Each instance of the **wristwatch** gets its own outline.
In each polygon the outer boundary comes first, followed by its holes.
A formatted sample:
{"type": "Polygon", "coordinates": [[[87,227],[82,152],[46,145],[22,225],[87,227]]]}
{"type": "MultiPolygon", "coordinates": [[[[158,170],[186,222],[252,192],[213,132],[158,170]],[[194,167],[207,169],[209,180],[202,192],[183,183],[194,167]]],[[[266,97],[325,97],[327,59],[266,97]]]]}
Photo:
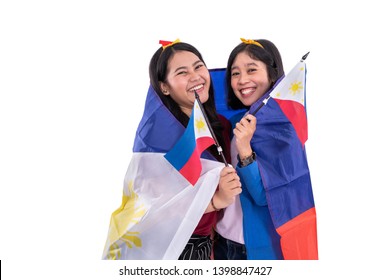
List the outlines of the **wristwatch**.
{"type": "Polygon", "coordinates": [[[241,167],[244,167],[252,163],[256,160],[256,156],[255,152],[251,152],[253,153],[249,156],[243,159],[240,159],[239,155],[237,155],[237,158],[240,163],[241,167]]]}

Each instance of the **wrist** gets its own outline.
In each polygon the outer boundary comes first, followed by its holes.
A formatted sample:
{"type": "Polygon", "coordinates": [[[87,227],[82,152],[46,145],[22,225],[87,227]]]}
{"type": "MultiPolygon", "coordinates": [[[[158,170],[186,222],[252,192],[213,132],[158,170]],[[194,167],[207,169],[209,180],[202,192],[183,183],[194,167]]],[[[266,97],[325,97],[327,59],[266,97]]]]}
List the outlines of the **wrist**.
{"type": "Polygon", "coordinates": [[[251,146],[249,145],[245,145],[244,147],[240,146],[241,147],[237,147],[237,150],[239,158],[242,159],[246,158],[252,155],[253,151],[251,146]]]}
{"type": "Polygon", "coordinates": [[[256,160],[256,155],[252,150],[252,152],[249,156],[243,157],[239,157],[241,156],[237,155],[237,158],[242,168],[243,167],[247,166],[252,163],[256,160]]]}
{"type": "Polygon", "coordinates": [[[215,207],[217,206],[215,205],[214,200],[215,196],[214,195],[211,199],[211,205],[214,211],[220,211],[222,208],[215,207]]]}

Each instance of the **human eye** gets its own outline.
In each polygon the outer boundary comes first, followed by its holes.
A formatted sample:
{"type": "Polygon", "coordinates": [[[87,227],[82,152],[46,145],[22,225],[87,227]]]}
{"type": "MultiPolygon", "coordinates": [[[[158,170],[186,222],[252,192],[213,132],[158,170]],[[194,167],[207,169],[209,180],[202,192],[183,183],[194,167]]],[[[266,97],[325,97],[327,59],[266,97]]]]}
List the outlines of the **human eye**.
{"type": "Polygon", "coordinates": [[[255,68],[249,68],[248,71],[248,73],[256,72],[258,70],[255,68]]]}
{"type": "Polygon", "coordinates": [[[195,67],[195,69],[199,69],[205,66],[203,63],[198,63],[195,67]]]}
{"type": "Polygon", "coordinates": [[[177,71],[176,75],[186,75],[187,73],[188,72],[183,70],[178,72],[177,71]]]}
{"type": "Polygon", "coordinates": [[[231,74],[232,78],[234,76],[238,76],[239,74],[239,72],[237,71],[232,71],[231,74]]]}

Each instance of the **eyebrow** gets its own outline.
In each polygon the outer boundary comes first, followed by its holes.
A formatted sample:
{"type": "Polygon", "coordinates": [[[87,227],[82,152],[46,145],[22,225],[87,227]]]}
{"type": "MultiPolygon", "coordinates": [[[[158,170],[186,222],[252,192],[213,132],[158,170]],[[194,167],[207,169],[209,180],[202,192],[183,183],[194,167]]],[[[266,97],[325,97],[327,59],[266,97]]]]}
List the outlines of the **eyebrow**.
{"type": "MultiPolygon", "coordinates": [[[[246,67],[253,66],[259,66],[254,62],[249,63],[245,64],[246,67]]],[[[231,70],[238,68],[238,66],[233,66],[232,65],[231,70]]]]}
{"type": "MultiPolygon", "coordinates": [[[[187,66],[180,66],[182,67],[177,67],[179,68],[175,69],[174,73],[175,73],[181,70],[186,70],[187,68],[187,66]]],[[[191,65],[193,66],[197,65],[199,63],[203,63],[200,59],[196,61],[191,65]]]]}

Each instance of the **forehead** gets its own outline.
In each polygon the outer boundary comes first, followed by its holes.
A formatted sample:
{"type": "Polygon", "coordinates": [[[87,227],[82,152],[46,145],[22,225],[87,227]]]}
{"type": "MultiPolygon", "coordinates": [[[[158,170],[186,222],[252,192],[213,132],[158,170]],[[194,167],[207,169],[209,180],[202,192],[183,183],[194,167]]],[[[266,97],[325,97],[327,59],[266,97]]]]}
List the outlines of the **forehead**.
{"type": "Polygon", "coordinates": [[[168,63],[168,69],[170,69],[175,70],[176,68],[183,67],[188,67],[193,66],[193,64],[199,61],[200,61],[199,57],[194,54],[194,53],[187,51],[176,51],[171,58],[168,63]]]}
{"type": "Polygon", "coordinates": [[[235,58],[233,63],[232,66],[232,67],[245,66],[251,66],[255,65],[261,67],[266,67],[265,63],[260,60],[255,59],[250,56],[247,52],[240,52],[235,58]]]}

